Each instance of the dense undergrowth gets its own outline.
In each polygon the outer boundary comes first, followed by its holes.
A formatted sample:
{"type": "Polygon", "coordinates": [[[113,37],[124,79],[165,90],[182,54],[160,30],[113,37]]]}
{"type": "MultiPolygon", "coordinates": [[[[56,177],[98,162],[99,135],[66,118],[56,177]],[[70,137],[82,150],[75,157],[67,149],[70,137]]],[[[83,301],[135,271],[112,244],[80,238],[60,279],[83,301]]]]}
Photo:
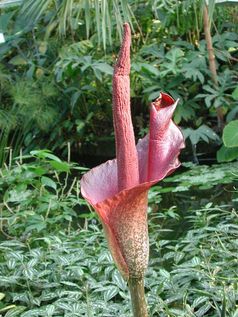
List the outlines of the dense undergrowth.
{"type": "MultiPolygon", "coordinates": [[[[204,0],[187,0],[131,1],[119,0],[86,1],[22,0],[20,6],[10,6],[0,3],[0,40],[5,39],[0,46],[0,317],[77,317],[131,317],[130,299],[126,284],[118,272],[107,248],[101,225],[97,217],[80,195],[80,178],[86,170],[70,160],[81,161],[80,165],[89,166],[114,155],[114,140],[112,118],[112,73],[120,43],[123,22],[129,22],[132,28],[131,103],[136,139],[145,136],[148,128],[148,105],[162,90],[181,100],[173,118],[182,129],[187,142],[181,161],[228,162],[238,158],[238,89],[237,84],[238,66],[237,6],[215,4],[215,0],[209,1],[208,8],[216,67],[216,84],[210,71],[207,45],[204,29],[204,0]],[[67,144],[72,154],[67,157],[67,144]],[[51,150],[37,150],[45,147],[51,150]]],[[[185,163],[180,170],[151,189],[149,195],[149,209],[150,261],[145,284],[150,317],[238,317],[238,273],[237,241],[238,223],[237,162],[210,166],[185,163]]]]}
{"type": "MultiPolygon", "coordinates": [[[[107,317],[118,316],[131,317],[129,296],[126,284],[116,269],[106,245],[101,226],[95,214],[89,209],[81,198],[78,175],[84,171],[75,164],[64,162],[50,152],[45,150],[33,152],[30,156],[22,157],[1,169],[0,210],[1,214],[0,223],[1,230],[0,249],[0,315],[5,317],[62,316],[75,316],[86,317],[98,316],[107,317]]],[[[225,205],[221,196],[220,205],[209,202],[211,197],[208,191],[209,183],[213,193],[220,190],[218,183],[225,190],[230,191],[228,182],[235,184],[237,176],[232,173],[236,168],[236,164],[220,167],[194,166],[181,174],[169,178],[167,183],[163,182],[158,196],[158,188],[154,187],[149,194],[149,230],[151,249],[150,265],[146,275],[146,290],[150,312],[150,316],[171,317],[234,317],[238,316],[237,299],[237,267],[238,263],[237,250],[238,215],[235,208],[237,199],[235,189],[231,194],[229,203],[225,205]],[[186,209],[169,198],[171,207],[157,210],[159,200],[162,207],[167,195],[185,194],[188,188],[191,196],[191,188],[204,185],[201,170],[206,171],[207,187],[199,190],[203,192],[203,198],[188,199],[186,209]]]]}
{"type": "MultiPolygon", "coordinates": [[[[237,25],[237,6],[214,5],[214,0],[209,1],[209,13],[211,20],[211,33],[216,61],[217,85],[213,82],[209,67],[208,52],[204,34],[203,17],[204,0],[195,0],[126,1],[122,0],[98,1],[82,1],[24,0],[21,7],[0,7],[0,30],[5,38],[5,43],[0,43],[0,166],[7,160],[6,147],[11,147],[15,157],[22,147],[27,154],[34,149],[47,147],[64,157],[67,142],[71,143],[76,160],[80,156],[105,156],[110,157],[114,156],[113,137],[111,87],[113,65],[119,49],[122,23],[129,20],[133,30],[132,49],[131,86],[132,108],[136,136],[140,137],[145,134],[148,122],[148,105],[162,90],[181,100],[175,114],[175,122],[182,126],[189,145],[185,153],[196,161],[204,150],[202,143],[210,143],[210,152],[204,156],[214,158],[222,142],[220,129],[217,118],[218,107],[223,119],[223,125],[237,118],[238,108],[237,68],[238,48],[237,25]]],[[[235,149],[223,148],[218,157],[218,161],[227,161],[238,157],[238,144],[233,145],[235,149]]]]}

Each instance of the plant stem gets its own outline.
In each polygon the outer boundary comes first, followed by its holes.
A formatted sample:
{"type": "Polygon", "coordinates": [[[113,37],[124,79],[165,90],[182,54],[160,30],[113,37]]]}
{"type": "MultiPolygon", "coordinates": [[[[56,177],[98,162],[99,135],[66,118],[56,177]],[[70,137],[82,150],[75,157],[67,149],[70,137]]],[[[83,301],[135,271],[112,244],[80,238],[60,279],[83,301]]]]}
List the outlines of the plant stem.
{"type": "Polygon", "coordinates": [[[133,277],[129,279],[128,284],[131,296],[131,298],[133,314],[134,317],[148,317],[148,314],[146,301],[144,291],[144,278],[143,276],[140,278],[133,278],[133,277]]]}
{"type": "MultiPolygon", "coordinates": [[[[218,83],[216,66],[216,62],[213,45],[212,40],[209,15],[208,10],[208,8],[206,4],[204,6],[203,16],[204,24],[204,30],[207,47],[208,53],[209,63],[209,67],[211,74],[211,78],[215,86],[218,87],[218,83]]],[[[218,129],[222,131],[224,124],[224,116],[223,112],[222,107],[218,107],[216,110],[218,121],[218,129]]]]}
{"type": "Polygon", "coordinates": [[[208,52],[209,64],[211,75],[212,80],[217,87],[218,85],[217,74],[216,67],[216,63],[213,45],[212,40],[210,25],[210,21],[209,16],[207,5],[205,5],[204,8],[203,16],[204,22],[204,30],[207,47],[208,52]]]}

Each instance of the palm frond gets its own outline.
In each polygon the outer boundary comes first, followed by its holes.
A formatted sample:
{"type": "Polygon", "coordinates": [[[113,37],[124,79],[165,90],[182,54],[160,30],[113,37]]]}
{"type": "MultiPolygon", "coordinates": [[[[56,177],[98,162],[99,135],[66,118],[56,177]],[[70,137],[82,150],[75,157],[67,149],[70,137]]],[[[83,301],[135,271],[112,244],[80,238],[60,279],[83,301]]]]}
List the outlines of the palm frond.
{"type": "Polygon", "coordinates": [[[13,114],[9,111],[5,110],[7,109],[0,108],[0,129],[1,131],[5,130],[9,130],[15,126],[15,118],[13,114]]]}
{"type": "Polygon", "coordinates": [[[17,6],[21,4],[23,0],[1,0],[0,3],[0,9],[3,8],[3,9],[14,6],[17,6]]]}
{"type": "Polygon", "coordinates": [[[86,31],[86,36],[88,39],[91,35],[96,33],[98,38],[98,42],[103,45],[105,50],[107,44],[112,44],[112,33],[118,32],[119,37],[121,38],[123,22],[129,22],[132,27],[132,23],[135,19],[131,5],[127,0],[63,0],[57,3],[52,0],[24,0],[19,15],[19,19],[24,20],[28,27],[34,25],[50,11],[52,18],[48,23],[57,23],[58,27],[59,36],[66,36],[68,31],[75,31],[77,26],[78,26],[84,22],[86,31]]]}
{"type": "Polygon", "coordinates": [[[53,1],[51,0],[27,0],[23,2],[20,12],[20,16],[24,16],[27,25],[28,24],[35,24],[39,19],[45,12],[50,5],[52,5],[53,1]]]}

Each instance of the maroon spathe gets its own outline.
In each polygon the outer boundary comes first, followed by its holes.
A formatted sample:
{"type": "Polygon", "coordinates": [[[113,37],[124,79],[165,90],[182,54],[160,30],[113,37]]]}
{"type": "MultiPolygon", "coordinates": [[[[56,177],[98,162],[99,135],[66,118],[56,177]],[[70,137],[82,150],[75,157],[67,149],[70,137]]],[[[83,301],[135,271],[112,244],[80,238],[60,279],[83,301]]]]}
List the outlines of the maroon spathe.
{"type": "Polygon", "coordinates": [[[130,111],[130,84],[129,80],[130,64],[130,45],[131,37],[129,25],[125,23],[123,41],[118,61],[114,69],[113,82],[113,113],[116,142],[116,159],[107,162],[93,169],[84,175],[81,181],[81,191],[86,200],[93,206],[102,221],[104,229],[113,258],[125,279],[132,277],[142,277],[147,266],[149,254],[147,220],[147,195],[150,187],[172,172],[180,165],[178,158],[180,151],[184,146],[184,141],[181,131],[172,121],[172,116],[177,104],[169,95],[163,93],[151,104],[150,113],[150,130],[148,135],[139,141],[136,147],[130,111]]]}

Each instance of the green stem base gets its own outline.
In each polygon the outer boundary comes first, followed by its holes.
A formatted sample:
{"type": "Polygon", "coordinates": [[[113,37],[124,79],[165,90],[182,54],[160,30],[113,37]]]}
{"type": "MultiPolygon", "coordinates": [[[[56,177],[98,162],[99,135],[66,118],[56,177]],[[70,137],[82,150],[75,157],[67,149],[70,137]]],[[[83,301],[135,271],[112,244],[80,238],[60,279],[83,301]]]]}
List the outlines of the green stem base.
{"type": "Polygon", "coordinates": [[[148,317],[148,314],[146,301],[144,291],[144,277],[138,278],[133,278],[133,277],[129,279],[128,284],[131,296],[131,298],[133,314],[134,317],[148,317]]]}

